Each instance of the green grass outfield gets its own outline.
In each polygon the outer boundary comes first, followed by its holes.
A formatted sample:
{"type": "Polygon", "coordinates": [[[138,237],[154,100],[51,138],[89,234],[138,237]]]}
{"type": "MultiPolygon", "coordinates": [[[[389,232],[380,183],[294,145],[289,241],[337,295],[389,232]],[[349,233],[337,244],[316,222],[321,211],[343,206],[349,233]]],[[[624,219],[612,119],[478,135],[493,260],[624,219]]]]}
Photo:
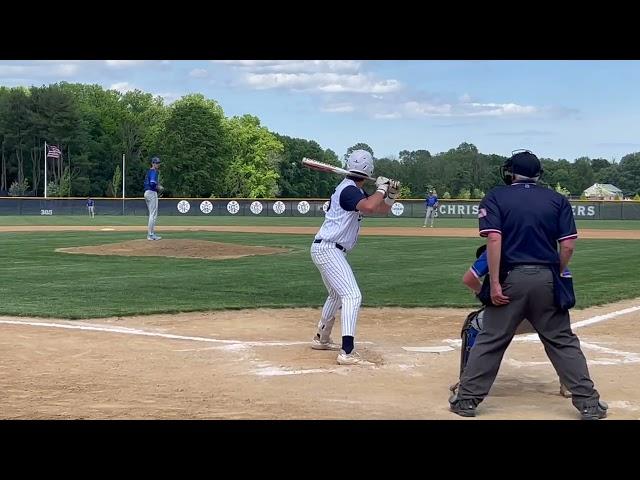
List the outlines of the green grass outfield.
{"type": "MultiPolygon", "coordinates": [[[[250,245],[280,246],[292,249],[290,253],[219,261],[154,257],[89,256],[54,252],[55,248],[116,242],[140,238],[139,234],[124,232],[32,232],[28,233],[1,233],[0,238],[0,314],[49,317],[80,318],[170,312],[261,307],[320,307],[326,295],[320,276],[309,257],[310,235],[257,234],[205,232],[180,232],[163,234],[164,238],[190,238],[250,245]]],[[[482,239],[468,238],[405,237],[361,237],[358,246],[349,256],[363,293],[365,306],[389,306],[422,307],[447,306],[472,307],[477,303],[460,281],[482,239]]],[[[637,296],[640,291],[640,258],[637,240],[581,240],[572,263],[579,308],[637,296]]]]}
{"type": "MultiPolygon", "coordinates": [[[[159,216],[158,225],[160,229],[164,225],[189,226],[196,225],[245,225],[270,226],[320,226],[324,217],[278,217],[234,216],[159,216]]],[[[147,216],[96,216],[93,220],[87,216],[76,215],[72,216],[0,216],[0,226],[33,225],[97,225],[102,226],[125,225],[147,225],[147,216]]],[[[635,230],[640,229],[640,220],[577,220],[577,227],[583,229],[614,229],[635,230]]],[[[374,227],[420,227],[423,223],[423,218],[378,218],[372,217],[364,220],[362,225],[374,227]]],[[[476,219],[443,219],[436,219],[436,227],[444,228],[461,227],[477,228],[478,224],[476,219]]]]}

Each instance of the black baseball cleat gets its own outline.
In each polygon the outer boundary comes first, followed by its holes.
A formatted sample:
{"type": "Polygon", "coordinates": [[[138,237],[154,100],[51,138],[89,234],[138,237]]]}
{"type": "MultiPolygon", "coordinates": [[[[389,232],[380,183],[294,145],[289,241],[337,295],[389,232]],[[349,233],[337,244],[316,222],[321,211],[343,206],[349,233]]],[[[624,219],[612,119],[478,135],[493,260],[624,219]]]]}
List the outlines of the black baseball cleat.
{"type": "Polygon", "coordinates": [[[464,417],[476,417],[476,406],[472,400],[457,400],[450,404],[450,411],[464,417]]]}
{"type": "Polygon", "coordinates": [[[602,419],[607,417],[607,413],[608,405],[604,402],[600,401],[595,405],[584,407],[580,412],[582,420],[595,420],[602,419]]]}

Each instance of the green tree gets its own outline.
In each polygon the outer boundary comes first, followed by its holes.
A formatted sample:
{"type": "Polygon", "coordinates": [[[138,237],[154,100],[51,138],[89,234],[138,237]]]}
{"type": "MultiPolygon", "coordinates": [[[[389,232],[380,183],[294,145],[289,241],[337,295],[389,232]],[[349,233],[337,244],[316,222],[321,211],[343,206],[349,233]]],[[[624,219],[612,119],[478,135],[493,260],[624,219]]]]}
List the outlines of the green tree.
{"type": "Polygon", "coordinates": [[[398,198],[405,199],[412,198],[412,193],[411,188],[405,185],[401,185],[400,191],[398,197],[398,198]]]}
{"type": "Polygon", "coordinates": [[[29,182],[27,178],[23,178],[22,182],[14,181],[11,185],[8,192],[10,196],[24,196],[28,192],[29,188],[29,182]]]}
{"type": "MultiPolygon", "coordinates": [[[[426,195],[426,190],[425,186],[433,177],[432,157],[428,150],[422,150],[412,151],[402,150],[399,155],[399,165],[402,169],[389,178],[396,178],[411,189],[414,195],[422,197],[426,195]]],[[[379,160],[376,164],[376,169],[378,169],[379,160]]]]}
{"type": "Polygon", "coordinates": [[[567,197],[570,195],[570,191],[562,186],[560,183],[557,183],[554,189],[555,189],[555,191],[567,197]]]}
{"type": "Polygon", "coordinates": [[[169,112],[161,134],[161,147],[163,162],[163,184],[167,190],[178,196],[190,196],[207,197],[212,194],[219,195],[223,190],[229,164],[229,149],[225,142],[229,140],[223,124],[224,116],[222,109],[215,100],[210,100],[199,94],[183,96],[169,107],[169,112]]]}
{"type": "Polygon", "coordinates": [[[225,121],[226,137],[226,142],[230,152],[230,162],[226,177],[225,190],[229,196],[251,198],[263,198],[276,196],[278,192],[279,165],[284,148],[281,142],[266,128],[261,126],[258,118],[250,115],[245,115],[241,117],[234,117],[225,121]]]}
{"type": "Polygon", "coordinates": [[[113,194],[113,197],[118,197],[118,191],[121,190],[122,182],[122,172],[120,166],[121,165],[117,165],[113,176],[111,185],[113,194]]]}
{"type": "Polygon", "coordinates": [[[592,167],[592,163],[589,157],[582,157],[575,160],[573,164],[571,179],[572,180],[571,184],[572,186],[571,191],[576,192],[581,192],[593,184],[595,180],[595,175],[592,167]]]}
{"type": "Polygon", "coordinates": [[[469,199],[471,198],[471,194],[469,189],[468,188],[465,188],[461,189],[458,195],[458,198],[463,199],[469,199]]]}
{"type": "Polygon", "coordinates": [[[620,160],[619,167],[619,183],[617,186],[627,194],[633,195],[640,192],[640,152],[637,152],[626,155],[620,160]]]}
{"type": "Polygon", "coordinates": [[[341,166],[336,153],[329,149],[323,150],[319,144],[314,141],[274,134],[283,147],[279,164],[279,173],[278,186],[282,197],[297,198],[306,197],[325,198],[331,194],[337,182],[336,176],[305,168],[301,162],[304,157],[321,161],[336,166],[341,166]]]}
{"type": "Polygon", "coordinates": [[[606,168],[610,166],[611,165],[609,161],[601,158],[591,159],[591,166],[594,173],[597,173],[604,168],[606,168]]]}

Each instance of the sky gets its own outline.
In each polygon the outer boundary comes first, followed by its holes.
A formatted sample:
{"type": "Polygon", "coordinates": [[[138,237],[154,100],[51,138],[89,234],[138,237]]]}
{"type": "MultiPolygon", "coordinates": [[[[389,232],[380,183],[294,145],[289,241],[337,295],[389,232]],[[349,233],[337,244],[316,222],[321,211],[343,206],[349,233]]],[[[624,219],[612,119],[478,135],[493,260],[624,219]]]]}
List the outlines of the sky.
{"type": "Polygon", "coordinates": [[[188,93],[201,93],[219,103],[227,116],[250,114],[258,116],[264,126],[280,134],[312,140],[342,156],[350,146],[360,142],[370,144],[377,158],[398,156],[401,150],[427,149],[433,154],[456,147],[463,142],[473,143],[481,152],[508,156],[513,149],[528,148],[540,157],[571,160],[583,156],[619,159],[627,153],[640,151],[640,61],[604,61],[540,60],[512,61],[304,60],[84,60],[0,61],[0,86],[41,85],[62,81],[99,84],[122,92],[136,89],[162,96],[168,104],[188,93]]]}

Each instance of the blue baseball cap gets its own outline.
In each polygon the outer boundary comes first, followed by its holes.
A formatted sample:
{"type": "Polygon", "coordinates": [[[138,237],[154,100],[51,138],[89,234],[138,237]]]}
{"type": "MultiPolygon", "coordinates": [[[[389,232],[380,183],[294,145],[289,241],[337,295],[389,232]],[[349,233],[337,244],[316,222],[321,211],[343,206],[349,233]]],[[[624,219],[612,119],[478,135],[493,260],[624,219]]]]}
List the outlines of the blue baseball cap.
{"type": "Polygon", "coordinates": [[[154,164],[160,164],[161,162],[159,157],[154,157],[151,159],[151,163],[154,164]]]}

